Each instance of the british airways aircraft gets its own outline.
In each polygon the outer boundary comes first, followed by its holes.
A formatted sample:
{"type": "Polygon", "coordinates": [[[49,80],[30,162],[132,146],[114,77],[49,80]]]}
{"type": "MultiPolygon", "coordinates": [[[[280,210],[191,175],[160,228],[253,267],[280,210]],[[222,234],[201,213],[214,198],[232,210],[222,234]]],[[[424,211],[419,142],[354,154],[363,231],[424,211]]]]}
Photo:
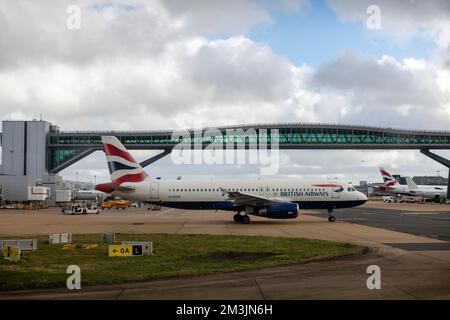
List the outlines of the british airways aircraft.
{"type": "Polygon", "coordinates": [[[354,207],[364,204],[367,200],[366,196],[347,183],[327,182],[303,182],[298,179],[242,180],[165,180],[151,179],[140,165],[115,136],[103,136],[102,140],[111,176],[111,182],[95,185],[97,190],[130,200],[141,201],[167,207],[198,210],[206,209],[235,211],[234,222],[247,224],[251,222],[249,215],[259,216],[274,219],[291,219],[297,217],[300,209],[327,209],[329,213],[329,221],[334,223],[333,209],[354,207]]]}
{"type": "Polygon", "coordinates": [[[410,177],[406,177],[407,185],[401,185],[387,170],[380,166],[380,173],[383,179],[384,184],[378,187],[379,190],[389,192],[395,194],[410,196],[420,196],[426,199],[430,199],[437,202],[445,201],[447,196],[447,186],[420,185],[416,185],[414,181],[410,177]]]}

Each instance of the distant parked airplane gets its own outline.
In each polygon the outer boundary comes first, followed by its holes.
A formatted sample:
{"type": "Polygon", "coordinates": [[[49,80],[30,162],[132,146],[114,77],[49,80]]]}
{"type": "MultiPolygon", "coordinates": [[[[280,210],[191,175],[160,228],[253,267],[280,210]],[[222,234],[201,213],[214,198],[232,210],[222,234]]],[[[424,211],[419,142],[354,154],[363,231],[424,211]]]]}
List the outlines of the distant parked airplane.
{"type": "Polygon", "coordinates": [[[412,196],[420,196],[426,199],[432,199],[438,202],[446,198],[447,192],[447,186],[418,185],[409,177],[406,177],[407,185],[403,185],[399,184],[397,180],[387,171],[381,167],[380,172],[384,182],[384,185],[379,187],[380,190],[390,192],[396,194],[412,196]]]}
{"type": "Polygon", "coordinates": [[[250,222],[250,215],[260,216],[275,219],[288,219],[297,217],[300,209],[327,209],[329,213],[329,221],[334,223],[333,209],[359,206],[367,201],[367,197],[349,184],[333,182],[305,182],[298,179],[249,180],[245,179],[235,180],[174,180],[170,181],[151,179],[139,164],[115,136],[103,136],[102,138],[112,182],[95,185],[97,190],[127,199],[146,202],[168,207],[199,210],[206,209],[226,210],[235,212],[234,221],[246,224],[250,222]]]}

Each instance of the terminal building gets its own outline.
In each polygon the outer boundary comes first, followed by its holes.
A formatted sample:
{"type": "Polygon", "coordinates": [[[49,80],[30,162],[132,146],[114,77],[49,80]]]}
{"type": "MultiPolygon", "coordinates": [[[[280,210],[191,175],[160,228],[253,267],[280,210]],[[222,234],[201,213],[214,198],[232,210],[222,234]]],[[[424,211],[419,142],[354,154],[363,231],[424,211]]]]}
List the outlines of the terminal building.
{"type": "MultiPolygon", "coordinates": [[[[2,150],[0,170],[0,183],[1,197],[9,201],[28,201],[28,187],[42,186],[50,189],[46,204],[54,204],[56,200],[56,190],[70,190],[76,187],[74,182],[63,180],[60,175],[54,174],[48,172],[48,162],[49,157],[47,145],[50,131],[55,130],[57,127],[46,121],[31,120],[33,121],[3,121],[0,139],[2,150]]],[[[92,189],[94,185],[83,183],[77,183],[84,189],[92,189]]]]}

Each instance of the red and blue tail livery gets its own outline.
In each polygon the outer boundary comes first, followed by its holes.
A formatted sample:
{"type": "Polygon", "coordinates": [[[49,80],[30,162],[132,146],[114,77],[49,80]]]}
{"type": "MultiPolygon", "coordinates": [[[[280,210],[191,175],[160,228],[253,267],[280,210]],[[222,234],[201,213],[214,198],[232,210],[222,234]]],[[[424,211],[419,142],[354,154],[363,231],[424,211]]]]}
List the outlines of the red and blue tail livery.
{"type": "Polygon", "coordinates": [[[120,185],[125,182],[140,182],[145,180],[148,176],[146,172],[115,136],[103,136],[102,141],[104,148],[111,177],[112,182],[117,185],[120,185]]]}
{"type": "Polygon", "coordinates": [[[147,179],[148,175],[140,165],[115,136],[102,136],[102,141],[104,148],[111,177],[111,183],[97,185],[95,189],[108,193],[112,192],[113,188],[120,186],[124,183],[129,182],[141,182],[147,179]]]}
{"type": "Polygon", "coordinates": [[[396,186],[398,183],[396,179],[387,171],[382,167],[380,167],[380,172],[384,182],[384,187],[386,188],[390,188],[396,186]]]}

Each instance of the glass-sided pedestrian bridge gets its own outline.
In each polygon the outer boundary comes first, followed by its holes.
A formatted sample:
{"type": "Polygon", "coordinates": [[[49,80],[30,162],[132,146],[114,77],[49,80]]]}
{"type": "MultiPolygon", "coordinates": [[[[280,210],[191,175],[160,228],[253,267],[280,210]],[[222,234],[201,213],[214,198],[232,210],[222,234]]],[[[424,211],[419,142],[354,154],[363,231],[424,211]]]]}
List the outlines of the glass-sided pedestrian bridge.
{"type": "Polygon", "coordinates": [[[223,145],[223,148],[255,148],[278,147],[282,149],[416,149],[420,150],[439,149],[450,149],[450,131],[433,131],[405,130],[347,125],[288,123],[281,124],[263,124],[228,126],[214,128],[192,129],[177,131],[61,131],[55,128],[49,133],[48,142],[48,168],[50,172],[56,173],[76,162],[95,151],[102,149],[101,136],[112,135],[117,136],[128,149],[153,150],[162,150],[165,151],[146,165],[170,153],[174,147],[180,143],[196,145],[204,148],[213,143],[217,146],[223,145]]]}

